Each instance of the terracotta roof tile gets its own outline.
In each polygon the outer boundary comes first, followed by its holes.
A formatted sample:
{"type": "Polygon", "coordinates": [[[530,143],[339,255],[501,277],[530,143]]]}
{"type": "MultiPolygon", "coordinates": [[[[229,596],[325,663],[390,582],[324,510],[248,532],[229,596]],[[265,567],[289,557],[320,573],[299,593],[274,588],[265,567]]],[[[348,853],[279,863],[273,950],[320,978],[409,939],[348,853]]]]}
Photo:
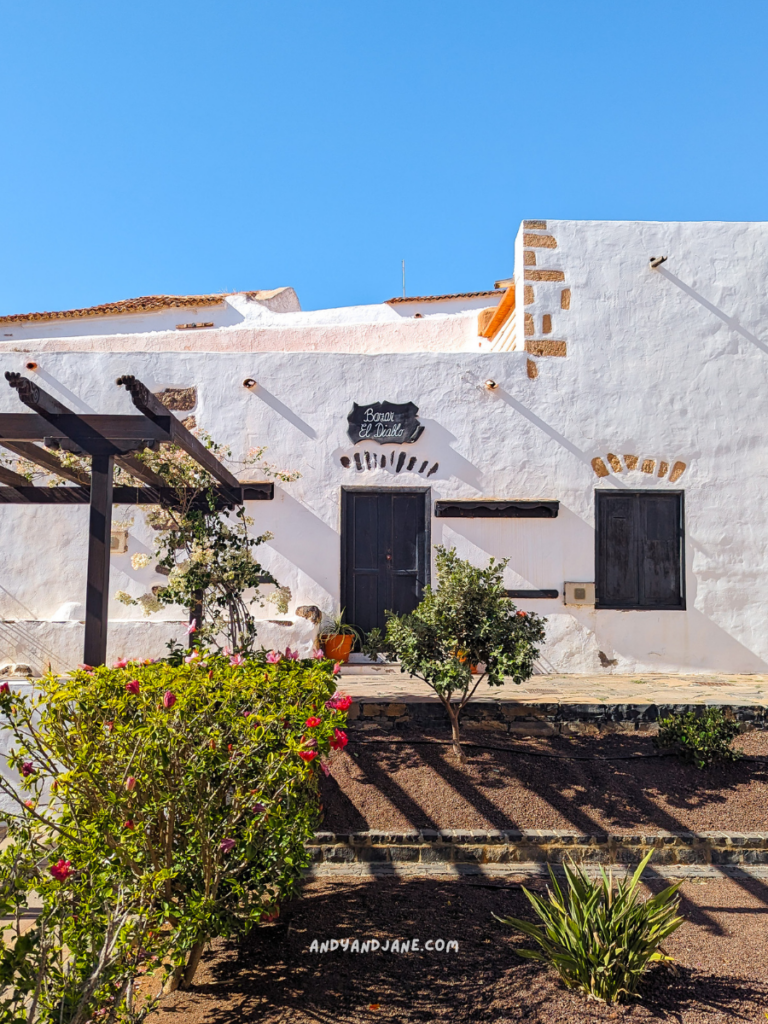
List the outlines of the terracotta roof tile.
{"type": "Polygon", "coordinates": [[[405,297],[396,297],[386,300],[386,304],[392,304],[414,302],[430,302],[453,299],[470,298],[493,296],[500,297],[502,293],[496,290],[465,293],[459,293],[440,295],[405,297]]]}
{"type": "Polygon", "coordinates": [[[145,312],[168,308],[198,307],[218,305],[223,303],[226,293],[217,294],[182,296],[160,295],[146,296],[79,309],[0,316],[0,323],[4,324],[37,321],[61,320],[145,312]]]}

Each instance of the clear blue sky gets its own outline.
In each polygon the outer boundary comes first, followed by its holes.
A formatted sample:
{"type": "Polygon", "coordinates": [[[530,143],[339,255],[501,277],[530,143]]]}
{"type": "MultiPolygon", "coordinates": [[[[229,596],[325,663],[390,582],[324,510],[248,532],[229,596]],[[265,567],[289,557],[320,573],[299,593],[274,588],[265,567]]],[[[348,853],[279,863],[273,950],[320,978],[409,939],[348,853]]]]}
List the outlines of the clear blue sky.
{"type": "Polygon", "coordinates": [[[294,285],[305,308],[380,301],[401,292],[400,260],[405,257],[409,294],[478,290],[511,273],[514,235],[522,218],[768,220],[766,157],[768,1],[764,0],[667,0],[651,3],[634,0],[473,0],[323,0],[183,0],[0,0],[0,313],[70,308],[152,293],[194,293],[294,285]]]}

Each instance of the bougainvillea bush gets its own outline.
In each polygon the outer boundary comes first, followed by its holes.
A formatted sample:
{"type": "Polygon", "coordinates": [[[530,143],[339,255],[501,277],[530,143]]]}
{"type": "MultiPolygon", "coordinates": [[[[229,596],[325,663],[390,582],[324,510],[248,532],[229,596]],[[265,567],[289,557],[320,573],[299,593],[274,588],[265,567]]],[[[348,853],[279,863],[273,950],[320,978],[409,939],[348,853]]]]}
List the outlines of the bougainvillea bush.
{"type": "Polygon", "coordinates": [[[281,901],[293,893],[307,858],[304,844],[318,825],[318,778],[330,751],[346,745],[345,714],[350,699],[334,695],[336,666],[322,658],[302,660],[271,651],[266,660],[199,654],[183,665],[120,663],[120,667],[78,671],[68,678],[44,677],[33,700],[4,689],[0,703],[12,740],[11,766],[20,774],[20,792],[0,775],[0,786],[19,809],[10,819],[11,843],[2,856],[0,912],[11,917],[24,908],[31,890],[41,894],[44,908],[33,930],[0,947],[0,1020],[81,1024],[88,1020],[140,1020],[148,1009],[135,1006],[131,992],[138,973],[165,966],[165,990],[191,984],[205,943],[214,936],[237,936],[278,914],[281,901]]]}

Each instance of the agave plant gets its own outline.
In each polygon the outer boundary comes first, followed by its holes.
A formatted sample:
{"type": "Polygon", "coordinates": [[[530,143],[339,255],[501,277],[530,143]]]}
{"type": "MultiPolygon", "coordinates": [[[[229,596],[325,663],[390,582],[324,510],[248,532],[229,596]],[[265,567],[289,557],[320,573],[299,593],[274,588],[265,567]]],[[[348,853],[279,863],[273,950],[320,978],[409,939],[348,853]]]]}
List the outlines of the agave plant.
{"type": "Polygon", "coordinates": [[[517,950],[522,957],[546,962],[555,967],[567,987],[581,991],[590,998],[607,1003],[636,993],[641,976],[651,962],[672,960],[660,949],[661,943],[684,921],[678,914],[680,881],[644,901],[640,899],[637,889],[642,873],[653,854],[651,850],[641,862],[630,880],[619,881],[615,888],[613,878],[600,868],[601,878],[593,881],[576,864],[564,865],[567,895],[563,893],[550,866],[552,889],[548,888],[548,898],[541,898],[524,889],[525,894],[543,923],[539,925],[511,917],[498,919],[534,939],[540,948],[532,950],[517,950]]]}

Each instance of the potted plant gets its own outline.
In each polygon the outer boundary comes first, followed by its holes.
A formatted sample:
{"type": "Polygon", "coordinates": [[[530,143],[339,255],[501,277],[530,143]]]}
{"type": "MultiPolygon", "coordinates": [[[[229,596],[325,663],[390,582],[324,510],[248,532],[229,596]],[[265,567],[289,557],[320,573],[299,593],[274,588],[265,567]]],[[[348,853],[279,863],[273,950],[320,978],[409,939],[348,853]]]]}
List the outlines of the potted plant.
{"type": "Polygon", "coordinates": [[[336,616],[325,620],[318,634],[318,639],[323,648],[326,657],[342,663],[347,663],[355,642],[362,644],[362,636],[359,630],[353,626],[343,621],[345,608],[336,616]]]}

